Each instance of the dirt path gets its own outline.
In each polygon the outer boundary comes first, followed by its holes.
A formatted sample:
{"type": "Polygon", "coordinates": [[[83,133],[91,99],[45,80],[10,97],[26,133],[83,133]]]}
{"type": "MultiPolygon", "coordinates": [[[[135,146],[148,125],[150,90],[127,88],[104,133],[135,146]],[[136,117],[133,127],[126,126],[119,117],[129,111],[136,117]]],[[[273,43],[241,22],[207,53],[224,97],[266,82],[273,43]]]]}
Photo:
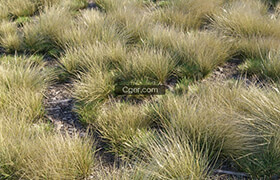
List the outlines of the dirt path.
{"type": "Polygon", "coordinates": [[[238,70],[238,65],[239,65],[243,62],[239,59],[231,59],[223,65],[216,68],[217,69],[213,71],[210,76],[202,80],[202,82],[206,81],[221,82],[230,79],[237,79],[241,78],[241,74],[238,70]]]}
{"type": "Polygon", "coordinates": [[[78,115],[73,111],[74,105],[74,100],[71,95],[70,90],[72,88],[72,84],[71,83],[68,83],[64,84],[58,84],[50,86],[47,90],[46,95],[45,93],[46,98],[44,103],[47,114],[47,118],[54,124],[55,128],[65,135],[66,131],[69,135],[74,135],[72,134],[77,133],[83,136],[84,136],[86,132],[86,128],[82,126],[82,125],[79,120],[78,115]]]}

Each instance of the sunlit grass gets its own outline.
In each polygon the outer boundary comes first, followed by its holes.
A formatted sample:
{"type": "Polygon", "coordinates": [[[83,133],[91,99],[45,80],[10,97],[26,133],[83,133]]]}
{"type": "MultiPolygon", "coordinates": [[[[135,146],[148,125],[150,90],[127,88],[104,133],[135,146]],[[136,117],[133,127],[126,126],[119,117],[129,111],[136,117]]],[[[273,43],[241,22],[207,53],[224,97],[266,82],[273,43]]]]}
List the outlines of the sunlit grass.
{"type": "Polygon", "coordinates": [[[145,138],[141,137],[149,135],[148,130],[152,122],[149,117],[145,113],[145,106],[138,106],[125,103],[120,103],[111,103],[111,106],[104,106],[100,115],[94,124],[103,139],[108,142],[110,146],[110,150],[119,155],[123,157],[136,156],[140,152],[144,142],[145,138]]]}
{"type": "Polygon", "coordinates": [[[279,137],[279,85],[280,65],[279,44],[280,40],[279,5],[276,1],[260,0],[181,0],[165,1],[143,0],[96,0],[88,6],[88,0],[6,0],[0,0],[0,178],[15,179],[195,179],[215,179],[214,170],[226,167],[230,171],[244,172],[255,179],[270,179],[279,174],[280,156],[279,137]],[[86,128],[87,125],[94,138],[87,135],[83,138],[74,133],[71,137],[67,133],[62,135],[46,122],[45,94],[51,83],[72,83],[70,91],[74,102],[73,111],[86,128]],[[166,85],[166,94],[149,96],[119,95],[116,91],[116,87],[127,84],[144,85],[166,85]],[[229,80],[214,81],[208,82],[207,75],[213,75],[214,80],[219,72],[229,80]],[[232,79],[244,73],[246,81],[232,79]],[[100,150],[98,160],[95,154],[96,145],[100,150]],[[251,77],[257,78],[258,82],[253,82],[251,77]]]}
{"type": "Polygon", "coordinates": [[[212,14],[220,11],[220,8],[224,1],[220,0],[191,0],[187,1],[181,0],[175,0],[173,1],[167,2],[167,5],[153,12],[153,18],[155,21],[167,26],[173,26],[179,29],[186,31],[193,29],[199,29],[206,25],[207,25],[209,16],[212,16],[212,14]]]}
{"type": "Polygon", "coordinates": [[[22,38],[19,33],[17,29],[17,27],[16,23],[8,21],[2,21],[0,24],[0,44],[6,51],[11,52],[19,51],[21,50],[22,42],[22,38]]]}
{"type": "Polygon", "coordinates": [[[233,53],[231,49],[231,45],[225,37],[221,37],[221,35],[210,32],[194,32],[184,33],[170,28],[170,29],[157,26],[151,32],[147,38],[146,43],[150,46],[157,48],[161,48],[169,52],[173,58],[175,58],[180,65],[179,70],[179,76],[185,76],[189,77],[193,76],[199,77],[207,75],[210,72],[218,65],[221,65],[229,59],[233,53]]]}
{"type": "Polygon", "coordinates": [[[100,70],[105,68],[107,70],[119,67],[121,64],[125,64],[127,56],[126,54],[126,50],[125,46],[121,43],[113,43],[109,44],[96,42],[95,44],[86,44],[85,46],[69,48],[65,50],[65,56],[61,58],[61,62],[66,73],[72,76],[76,76],[82,72],[86,72],[91,69],[96,69],[100,70]]]}
{"type": "Polygon", "coordinates": [[[52,7],[50,8],[45,8],[43,12],[37,17],[35,21],[30,22],[26,24],[25,25],[23,29],[24,35],[23,41],[23,45],[25,49],[31,52],[53,53],[57,53],[59,49],[58,45],[56,44],[56,40],[60,37],[63,32],[63,29],[68,27],[70,25],[71,15],[68,9],[64,8],[60,8],[52,7]]]}
{"type": "Polygon", "coordinates": [[[54,132],[51,126],[43,123],[45,112],[43,104],[44,95],[43,94],[52,77],[45,68],[44,63],[40,62],[39,57],[24,57],[19,56],[15,57],[1,57],[0,62],[0,141],[0,165],[0,172],[1,178],[6,178],[17,179],[21,178],[32,179],[40,179],[44,178],[51,179],[70,179],[83,178],[89,175],[94,162],[94,153],[93,144],[86,139],[82,140],[76,134],[75,137],[63,136],[54,132]]]}
{"type": "Polygon", "coordinates": [[[144,48],[144,49],[132,51],[130,55],[128,56],[127,61],[122,63],[121,66],[121,75],[124,79],[129,80],[133,79],[134,80],[140,80],[144,77],[148,78],[151,81],[153,81],[157,83],[165,84],[165,83],[172,74],[173,73],[175,73],[175,68],[177,64],[176,60],[172,59],[172,58],[168,53],[164,53],[164,51],[160,50],[144,48]]]}
{"type": "Polygon", "coordinates": [[[114,89],[114,79],[112,73],[106,72],[107,71],[104,72],[100,70],[95,70],[93,69],[87,73],[78,80],[76,81],[74,89],[73,95],[77,100],[76,106],[76,110],[79,114],[84,122],[89,123],[93,123],[96,119],[99,110],[101,105],[105,103],[110,97],[113,93],[114,89]],[[97,82],[96,79],[100,79],[97,82]]]}

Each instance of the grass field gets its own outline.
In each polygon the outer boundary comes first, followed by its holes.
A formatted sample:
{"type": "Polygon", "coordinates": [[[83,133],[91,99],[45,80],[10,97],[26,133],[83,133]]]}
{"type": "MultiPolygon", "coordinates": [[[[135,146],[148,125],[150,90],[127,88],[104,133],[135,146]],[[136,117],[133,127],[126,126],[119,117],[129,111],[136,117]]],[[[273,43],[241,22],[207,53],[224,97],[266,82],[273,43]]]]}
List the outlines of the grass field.
{"type": "Polygon", "coordinates": [[[272,0],[67,0],[0,0],[0,179],[128,179],[195,179],[280,179],[280,1],[272,0]],[[167,87],[164,94],[149,95],[141,93],[136,95],[118,93],[116,88],[133,85],[144,86],[167,87]]]}

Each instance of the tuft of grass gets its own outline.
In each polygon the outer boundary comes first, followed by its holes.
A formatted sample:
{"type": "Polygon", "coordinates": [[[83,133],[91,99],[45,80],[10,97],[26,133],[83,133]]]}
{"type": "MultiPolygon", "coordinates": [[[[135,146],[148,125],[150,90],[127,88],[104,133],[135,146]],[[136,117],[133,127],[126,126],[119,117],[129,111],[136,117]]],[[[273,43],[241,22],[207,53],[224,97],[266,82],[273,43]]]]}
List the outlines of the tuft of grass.
{"type": "Polygon", "coordinates": [[[223,3],[223,0],[191,0],[187,1],[181,0],[173,0],[175,1],[168,2],[167,5],[152,12],[153,19],[157,22],[158,22],[166,26],[173,26],[177,28],[182,30],[187,31],[191,29],[199,29],[206,25],[209,21],[208,18],[214,13],[215,13],[219,12],[220,8],[223,3]]]}
{"type": "Polygon", "coordinates": [[[95,2],[100,9],[106,12],[110,11],[115,10],[124,5],[127,1],[125,0],[126,1],[120,0],[96,0],[95,2]]]}
{"type": "Polygon", "coordinates": [[[0,97],[0,109],[8,111],[13,112],[13,114],[18,115],[29,120],[35,120],[44,116],[44,110],[42,105],[43,97],[43,92],[46,87],[47,83],[52,79],[52,75],[48,71],[44,69],[44,64],[39,64],[35,61],[33,57],[28,58],[22,57],[2,57],[0,60],[0,73],[1,71],[0,80],[0,90],[1,88],[0,97]]]}
{"type": "Polygon", "coordinates": [[[9,0],[5,1],[0,2],[8,8],[9,13],[16,17],[27,16],[32,16],[37,10],[37,6],[38,8],[39,3],[33,0],[9,0]]]}
{"type": "Polygon", "coordinates": [[[1,69],[3,73],[1,73],[1,84],[8,88],[9,89],[16,88],[14,89],[21,88],[30,88],[35,91],[40,89],[40,87],[46,87],[45,83],[51,81],[52,77],[45,68],[44,65],[45,65],[42,61],[42,57],[38,56],[32,56],[28,57],[22,56],[2,56],[0,60],[1,69]]]}
{"type": "Polygon", "coordinates": [[[265,4],[260,1],[253,1],[247,0],[245,1],[234,1],[227,6],[221,13],[216,14],[213,18],[213,27],[227,35],[231,36],[240,37],[263,36],[263,37],[270,36],[275,36],[279,37],[279,34],[277,30],[279,28],[279,24],[277,21],[270,19],[267,13],[267,8],[268,8],[265,4]]]}
{"type": "Polygon", "coordinates": [[[206,149],[213,154],[208,154],[209,158],[214,158],[239,157],[243,155],[248,148],[250,138],[249,138],[244,135],[246,128],[242,124],[240,118],[226,106],[232,106],[234,100],[238,98],[234,94],[236,90],[226,90],[226,87],[210,87],[213,85],[201,85],[195,92],[188,95],[179,96],[169,95],[162,98],[159,102],[154,104],[154,113],[153,117],[160,126],[166,129],[173,129],[186,135],[191,142],[198,145],[197,148],[201,150],[206,149]],[[228,97],[229,105],[222,103],[228,97]]]}
{"type": "Polygon", "coordinates": [[[4,3],[0,1],[0,21],[4,19],[7,19],[9,15],[9,12],[8,7],[3,4],[4,3]]]}
{"type": "Polygon", "coordinates": [[[0,19],[5,18],[9,16],[13,18],[23,17],[27,17],[32,16],[36,14],[41,10],[47,7],[48,8],[56,6],[57,7],[67,8],[72,11],[76,11],[80,9],[84,8],[88,5],[88,1],[86,0],[1,0],[0,2],[0,6],[1,12],[0,19]]]}
{"type": "Polygon", "coordinates": [[[137,156],[140,152],[142,147],[145,143],[145,139],[147,139],[151,133],[147,132],[151,124],[151,121],[145,113],[145,106],[141,106],[133,105],[125,103],[117,103],[119,102],[105,106],[93,125],[96,127],[101,136],[105,141],[109,143],[111,151],[115,153],[124,158],[131,158],[131,156],[137,156]]]}
{"type": "Polygon", "coordinates": [[[197,148],[195,143],[189,141],[184,134],[180,134],[180,133],[170,130],[166,133],[164,133],[155,138],[154,138],[147,143],[147,152],[150,156],[149,161],[140,165],[138,165],[139,171],[146,175],[144,177],[150,179],[206,179],[207,175],[211,173],[210,160],[206,153],[201,151],[197,148]]]}
{"type": "Polygon", "coordinates": [[[140,50],[132,51],[130,55],[130,58],[128,58],[127,62],[122,63],[121,72],[123,78],[127,80],[131,79],[135,80],[139,80],[145,77],[149,80],[158,83],[165,84],[168,79],[174,72],[177,64],[176,60],[171,59],[173,58],[167,53],[164,53],[164,51],[160,50],[144,48],[140,50]]]}
{"type": "Polygon", "coordinates": [[[118,67],[125,61],[127,57],[126,53],[126,49],[120,42],[118,43],[107,44],[105,43],[97,42],[94,44],[87,44],[83,46],[79,47],[75,47],[69,48],[65,50],[65,56],[61,58],[61,63],[63,64],[63,68],[65,68],[66,72],[76,76],[82,72],[86,72],[91,69],[95,68],[100,70],[105,68],[105,70],[113,69],[118,67]]]}
{"type": "Polygon", "coordinates": [[[2,21],[0,24],[0,44],[6,51],[11,53],[12,52],[19,51],[21,50],[22,42],[22,38],[19,34],[18,30],[17,29],[17,24],[13,22],[7,21],[2,21]]]}
{"type": "Polygon", "coordinates": [[[151,24],[148,12],[142,9],[138,8],[137,9],[134,5],[128,4],[127,4],[113,11],[110,11],[107,15],[108,22],[116,25],[117,31],[121,32],[123,36],[128,44],[134,44],[141,43],[142,39],[146,36],[151,26],[151,24]]]}
{"type": "Polygon", "coordinates": [[[62,2],[60,2],[60,6],[68,8],[72,11],[76,11],[80,9],[86,8],[88,4],[88,1],[86,0],[62,0],[62,2]]]}
{"type": "Polygon", "coordinates": [[[225,62],[230,58],[232,54],[231,50],[231,46],[224,37],[220,37],[218,34],[212,33],[202,32],[198,32],[200,33],[189,33],[186,38],[185,41],[188,45],[189,46],[178,46],[178,50],[182,52],[184,56],[181,58],[184,58],[183,61],[188,61],[196,65],[199,69],[203,76],[207,75],[209,73],[219,65],[223,64],[225,62]]]}
{"type": "Polygon", "coordinates": [[[249,173],[255,178],[271,178],[279,173],[279,133],[278,131],[279,127],[279,87],[277,84],[271,84],[273,85],[261,88],[255,85],[250,87],[247,91],[243,91],[238,109],[240,113],[245,112],[244,121],[249,128],[247,129],[255,134],[255,142],[256,146],[250,153],[250,155],[238,161],[240,169],[249,173]]]}
{"type": "Polygon", "coordinates": [[[80,116],[83,122],[89,123],[90,124],[94,122],[96,118],[101,105],[105,103],[110,97],[113,93],[114,87],[114,81],[113,74],[105,71],[96,70],[92,68],[89,72],[84,75],[78,80],[75,83],[73,94],[73,95],[77,101],[76,106],[76,110],[80,116]],[[100,79],[97,82],[96,79],[100,79]]]}
{"type": "Polygon", "coordinates": [[[275,50],[271,50],[266,56],[259,58],[261,59],[254,58],[246,59],[244,63],[239,66],[240,70],[241,70],[248,73],[250,75],[258,75],[258,77],[263,78],[269,78],[273,80],[279,80],[280,75],[279,62],[280,64],[279,57],[280,59],[279,52],[275,50]]]}
{"type": "Polygon", "coordinates": [[[268,51],[273,51],[279,49],[279,39],[272,37],[253,37],[249,38],[242,38],[233,40],[234,46],[233,44],[233,48],[242,55],[246,57],[244,58],[253,58],[260,59],[265,56],[270,52],[268,51]]]}
{"type": "Polygon", "coordinates": [[[234,38],[233,41],[236,47],[236,51],[242,55],[248,58],[261,58],[261,56],[265,56],[271,49],[277,49],[279,45],[279,39],[280,35],[278,30],[280,26],[279,22],[276,18],[272,18],[268,12],[268,6],[261,1],[253,1],[248,0],[244,1],[234,1],[230,3],[224,8],[223,12],[214,15],[212,21],[211,27],[229,37],[234,38]]]}
{"type": "Polygon", "coordinates": [[[42,123],[45,114],[42,102],[44,98],[43,94],[52,76],[48,72],[44,67],[44,63],[40,62],[40,58],[35,56],[33,57],[14,57],[6,56],[0,58],[0,143],[0,170],[1,178],[16,179],[80,179],[88,176],[94,163],[94,152],[93,145],[87,138],[81,139],[76,135],[72,137],[55,133],[49,125],[42,123]]]}
{"type": "Polygon", "coordinates": [[[72,17],[68,9],[64,8],[60,8],[52,7],[50,8],[45,8],[36,19],[35,21],[30,22],[26,24],[25,25],[23,29],[24,34],[23,43],[24,48],[31,52],[47,53],[56,52],[60,50],[56,42],[63,32],[63,29],[68,27],[69,25],[69,21],[72,17]]]}
{"type": "Polygon", "coordinates": [[[124,42],[123,34],[120,32],[118,32],[116,26],[109,22],[104,14],[99,11],[95,10],[86,10],[81,13],[81,15],[71,21],[69,27],[63,29],[63,31],[57,40],[57,44],[63,49],[66,49],[70,47],[77,47],[82,46],[85,44],[96,44],[96,41],[99,41],[103,43],[108,43],[110,44],[118,42],[124,42]]]}
{"type": "Polygon", "coordinates": [[[68,179],[80,179],[88,176],[94,164],[94,151],[92,148],[92,144],[87,140],[82,140],[77,136],[72,138],[68,136],[64,137],[62,135],[49,131],[42,125],[33,126],[25,123],[26,120],[19,115],[12,117],[1,115],[0,116],[0,127],[1,131],[0,136],[0,158],[1,162],[0,173],[9,178],[16,179],[20,178],[33,179],[61,179],[59,178],[68,179]]]}
{"type": "Polygon", "coordinates": [[[224,37],[222,37],[215,33],[211,32],[190,32],[186,34],[180,31],[177,31],[171,28],[164,28],[160,26],[156,26],[151,32],[144,43],[155,48],[160,48],[164,50],[169,52],[172,57],[176,59],[179,64],[177,75],[180,77],[189,77],[197,79],[202,77],[206,75],[214,69],[218,65],[222,64],[231,57],[233,53],[231,49],[231,43],[224,37]]]}

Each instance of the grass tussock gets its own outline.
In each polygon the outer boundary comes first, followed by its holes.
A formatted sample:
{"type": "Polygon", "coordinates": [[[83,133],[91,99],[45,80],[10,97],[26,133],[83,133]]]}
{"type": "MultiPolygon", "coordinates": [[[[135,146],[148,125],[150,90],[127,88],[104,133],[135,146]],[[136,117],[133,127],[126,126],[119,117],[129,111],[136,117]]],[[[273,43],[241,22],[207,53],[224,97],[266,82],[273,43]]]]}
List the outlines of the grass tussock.
{"type": "Polygon", "coordinates": [[[39,3],[33,0],[10,0],[4,1],[2,0],[2,3],[0,0],[0,3],[6,6],[8,10],[8,12],[14,16],[18,17],[23,16],[29,16],[33,15],[36,11],[39,4],[39,3]]]}
{"type": "Polygon", "coordinates": [[[77,137],[73,138],[63,136],[55,133],[49,125],[42,123],[45,112],[42,102],[44,97],[43,93],[52,76],[46,71],[43,62],[39,63],[38,57],[2,57],[0,60],[0,90],[0,139],[1,143],[0,148],[0,157],[1,163],[0,170],[1,178],[13,178],[40,179],[44,178],[51,179],[73,179],[86,177],[93,166],[94,158],[92,149],[92,145],[87,139],[83,140],[77,137]]]}
{"type": "Polygon", "coordinates": [[[248,0],[244,1],[234,1],[227,6],[221,13],[216,14],[213,18],[213,26],[218,30],[223,32],[227,35],[239,37],[264,36],[279,36],[278,32],[275,30],[279,27],[279,23],[269,18],[267,11],[267,6],[260,1],[255,1],[248,0]]]}
{"type": "Polygon", "coordinates": [[[277,100],[279,97],[279,89],[278,85],[272,85],[272,87],[267,87],[260,89],[256,86],[250,87],[248,91],[244,91],[242,94],[242,100],[239,107],[239,111],[247,113],[244,118],[246,123],[250,129],[255,135],[255,142],[259,143],[253,151],[251,155],[246,158],[239,161],[240,168],[258,178],[264,177],[268,178],[272,178],[274,175],[279,173],[279,151],[278,147],[279,135],[276,129],[278,128],[279,124],[278,112],[279,104],[277,100]]]}
{"type": "Polygon", "coordinates": [[[148,131],[151,124],[151,119],[146,115],[145,110],[145,106],[138,106],[124,103],[120,103],[115,103],[110,106],[105,106],[102,110],[99,117],[95,121],[94,125],[98,130],[104,140],[107,141],[110,146],[110,150],[115,153],[125,158],[132,156],[137,156],[140,152],[142,147],[151,134],[148,131]]]}
{"type": "Polygon", "coordinates": [[[189,61],[194,64],[198,67],[200,72],[204,75],[206,75],[219,65],[223,64],[225,62],[230,58],[232,54],[231,49],[231,45],[226,41],[228,40],[224,38],[217,34],[214,34],[203,32],[199,33],[192,33],[188,34],[186,38],[186,42],[188,42],[189,46],[187,49],[181,49],[181,47],[179,47],[179,51],[186,53],[186,60],[189,61]]]}
{"type": "Polygon", "coordinates": [[[65,56],[61,58],[61,62],[65,71],[71,75],[77,75],[82,72],[86,72],[91,69],[99,69],[99,70],[103,69],[107,70],[117,68],[122,64],[125,63],[127,57],[125,45],[124,47],[121,42],[115,43],[110,43],[112,44],[106,43],[97,42],[94,44],[89,44],[79,47],[74,47],[66,49],[65,56]]]}
{"type": "Polygon", "coordinates": [[[67,8],[62,8],[53,7],[49,8],[45,8],[43,12],[39,15],[35,21],[30,22],[26,24],[25,25],[23,29],[24,34],[23,43],[24,48],[31,52],[48,53],[52,54],[52,53],[56,54],[58,50],[59,52],[59,48],[56,42],[63,32],[63,29],[68,27],[69,25],[69,21],[72,17],[72,16],[67,8]]]}
{"type": "Polygon", "coordinates": [[[98,7],[102,9],[102,10],[106,12],[115,10],[123,6],[125,6],[123,5],[129,1],[125,0],[123,1],[121,0],[97,0],[96,3],[98,7]]]}
{"type": "Polygon", "coordinates": [[[95,70],[93,69],[84,76],[83,76],[78,80],[76,81],[74,90],[73,95],[77,100],[76,106],[76,110],[79,114],[81,117],[82,121],[83,121],[90,124],[94,122],[99,111],[101,105],[105,103],[110,97],[113,93],[114,89],[114,79],[112,73],[100,71],[101,70],[95,70]],[[101,81],[96,81],[97,77],[101,81]]]}
{"type": "Polygon", "coordinates": [[[175,129],[175,131],[183,132],[192,142],[196,144],[202,149],[206,147],[210,152],[209,157],[213,156],[230,157],[236,157],[245,152],[246,148],[248,148],[247,144],[250,140],[242,133],[245,132],[245,128],[240,125],[240,119],[233,113],[224,108],[222,102],[216,101],[214,98],[226,99],[226,97],[230,98],[229,101],[234,100],[234,92],[222,92],[224,87],[214,88],[203,86],[200,88],[205,88],[206,95],[202,92],[195,93],[194,96],[183,96],[185,97],[177,96],[168,96],[162,99],[155,107],[155,113],[160,125],[169,129],[171,127],[175,129]],[[211,109],[207,108],[211,105],[211,109]]]}
{"type": "Polygon", "coordinates": [[[53,179],[73,179],[86,177],[89,174],[94,162],[92,147],[91,143],[86,140],[84,141],[77,137],[72,138],[68,137],[64,137],[49,130],[49,125],[34,125],[26,124],[25,119],[18,116],[12,117],[1,115],[0,122],[1,134],[0,139],[1,143],[0,147],[1,151],[0,159],[1,161],[0,174],[8,178],[13,178],[40,179],[44,178],[53,179]]]}
{"type": "Polygon", "coordinates": [[[210,174],[212,170],[208,167],[210,162],[207,156],[202,152],[197,151],[196,147],[192,145],[184,135],[173,131],[169,131],[162,134],[158,134],[155,136],[150,136],[148,142],[143,146],[146,148],[145,153],[149,154],[148,158],[144,161],[137,162],[132,165],[126,164],[121,164],[121,166],[114,166],[111,168],[105,168],[101,165],[98,166],[101,167],[101,170],[94,171],[97,178],[104,179],[161,179],[179,179],[183,178],[194,179],[204,179],[208,177],[208,173],[210,174]]]}
{"type": "Polygon", "coordinates": [[[8,52],[12,52],[19,51],[21,50],[22,42],[22,38],[19,33],[17,29],[17,27],[16,23],[8,21],[2,21],[0,24],[0,45],[8,52]]]}
{"type": "Polygon", "coordinates": [[[280,25],[277,19],[271,18],[267,11],[268,7],[261,1],[251,1],[234,1],[227,6],[224,11],[214,16],[212,22],[212,26],[217,30],[221,32],[227,36],[235,37],[236,46],[240,53],[248,57],[259,57],[263,55],[272,49],[278,48],[279,39],[280,35],[278,30],[280,25]]]}
{"type": "Polygon", "coordinates": [[[1,91],[0,96],[0,108],[4,110],[9,112],[13,112],[13,114],[20,115],[28,121],[32,121],[43,117],[44,111],[42,104],[43,96],[43,92],[46,87],[47,83],[52,79],[52,75],[46,71],[42,72],[44,68],[42,63],[38,65],[36,61],[35,62],[36,57],[25,58],[23,57],[2,57],[0,63],[0,73],[1,71],[0,80],[1,80],[0,87],[1,91]]]}
{"type": "Polygon", "coordinates": [[[4,3],[0,2],[0,20],[7,19],[9,15],[8,7],[2,4],[4,3]]]}
{"type": "Polygon", "coordinates": [[[201,151],[197,149],[196,144],[193,145],[192,142],[189,142],[185,135],[178,133],[172,132],[172,129],[158,138],[154,138],[148,142],[147,146],[147,153],[150,154],[150,162],[142,164],[139,168],[142,173],[146,174],[146,178],[153,179],[185,179],[183,178],[192,179],[205,179],[207,176],[207,174],[212,171],[209,168],[210,162],[207,156],[207,153],[201,151]]]}
{"type": "Polygon", "coordinates": [[[9,16],[13,18],[20,17],[27,17],[35,15],[41,10],[47,7],[57,6],[69,8],[72,11],[76,11],[78,10],[86,7],[88,3],[86,0],[10,0],[4,1],[6,0],[1,0],[0,3],[1,10],[3,10],[1,17],[6,18],[9,16]]]}
{"type": "Polygon", "coordinates": [[[256,58],[250,58],[246,59],[244,63],[239,66],[240,70],[241,70],[249,74],[250,75],[256,75],[261,78],[266,78],[271,79],[277,81],[279,80],[279,68],[278,70],[279,64],[279,54],[277,51],[273,50],[271,50],[267,55],[258,59],[256,58]]]}
{"type": "Polygon", "coordinates": [[[202,0],[192,0],[188,1],[180,0],[175,0],[173,1],[167,2],[166,5],[152,12],[152,16],[154,21],[162,24],[166,26],[173,26],[177,28],[178,29],[186,31],[193,29],[199,29],[206,25],[208,21],[209,16],[212,16],[213,13],[215,13],[219,12],[220,8],[224,1],[220,0],[208,0],[210,1],[202,0]]]}
{"type": "Polygon", "coordinates": [[[218,31],[231,38],[232,38],[233,48],[239,54],[243,56],[247,59],[243,65],[243,70],[248,70],[248,74],[255,74],[261,77],[275,78],[276,76],[266,71],[271,71],[269,70],[265,70],[269,65],[271,61],[263,61],[263,59],[268,59],[272,51],[277,51],[279,48],[279,40],[280,35],[278,30],[280,26],[279,22],[275,14],[269,12],[269,6],[262,1],[255,1],[248,0],[244,1],[235,1],[231,2],[224,8],[223,12],[214,15],[212,21],[212,28],[218,31]],[[247,66],[250,66],[251,68],[246,69],[247,66]]]}
{"type": "Polygon", "coordinates": [[[115,25],[106,18],[105,14],[102,13],[96,10],[84,10],[77,18],[72,20],[68,28],[64,28],[60,36],[58,36],[57,43],[62,49],[66,49],[70,47],[75,47],[84,46],[84,44],[96,44],[96,41],[99,41],[103,43],[108,43],[110,44],[120,42],[125,42],[124,34],[118,31],[115,25]]]}
{"type": "Polygon", "coordinates": [[[231,57],[233,53],[231,49],[231,45],[226,38],[220,36],[220,35],[210,32],[190,32],[186,34],[182,32],[157,26],[152,31],[145,42],[149,46],[162,49],[168,51],[173,58],[181,65],[178,69],[178,76],[189,77],[202,77],[206,75],[214,69],[218,65],[222,64],[231,57]]]}
{"type": "Polygon", "coordinates": [[[106,14],[108,15],[108,21],[113,24],[115,24],[117,31],[121,32],[127,44],[134,44],[141,43],[142,39],[147,35],[148,31],[151,26],[150,19],[148,12],[144,10],[131,5],[132,4],[129,4],[110,12],[110,13],[106,14]]]}
{"type": "Polygon", "coordinates": [[[167,53],[164,53],[163,50],[158,50],[145,48],[138,51],[132,51],[127,61],[121,64],[121,73],[124,79],[129,80],[140,80],[144,78],[142,77],[146,77],[149,81],[158,83],[165,84],[165,83],[175,71],[175,68],[177,64],[176,60],[173,60],[171,56],[167,53]]]}

